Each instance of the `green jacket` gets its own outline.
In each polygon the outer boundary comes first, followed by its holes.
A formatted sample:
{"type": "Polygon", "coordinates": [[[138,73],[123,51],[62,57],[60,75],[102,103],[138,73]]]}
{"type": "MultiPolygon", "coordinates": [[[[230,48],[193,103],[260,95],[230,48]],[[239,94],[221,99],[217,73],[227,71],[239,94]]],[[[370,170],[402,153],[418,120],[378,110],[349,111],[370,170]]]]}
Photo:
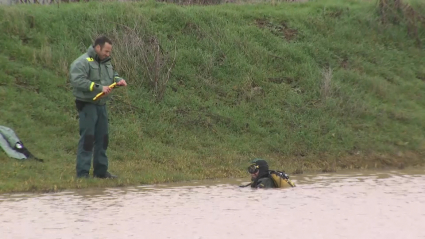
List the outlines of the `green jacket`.
{"type": "Polygon", "coordinates": [[[70,81],[73,88],[73,94],[77,100],[103,105],[110,99],[111,93],[96,100],[96,102],[92,100],[98,93],[102,92],[103,86],[108,86],[115,82],[122,80],[122,79],[113,69],[110,57],[100,61],[92,45],[90,46],[85,54],[82,55],[71,64],[70,71],[70,81]]]}
{"type": "Polygon", "coordinates": [[[9,128],[4,126],[0,126],[0,148],[1,148],[5,151],[8,156],[13,158],[20,159],[27,159],[27,156],[17,151],[13,148],[16,144],[20,142],[20,139],[18,138],[13,130],[9,128]]]}

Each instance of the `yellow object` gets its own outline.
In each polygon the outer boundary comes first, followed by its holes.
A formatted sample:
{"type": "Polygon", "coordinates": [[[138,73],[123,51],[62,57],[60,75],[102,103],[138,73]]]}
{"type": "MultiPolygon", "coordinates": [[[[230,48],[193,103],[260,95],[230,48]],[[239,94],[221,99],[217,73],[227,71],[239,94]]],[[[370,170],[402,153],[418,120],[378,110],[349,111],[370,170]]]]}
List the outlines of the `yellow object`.
{"type": "Polygon", "coordinates": [[[85,58],[90,62],[95,61],[93,60],[95,59],[88,57],[90,58],[85,58]]]}
{"type": "Polygon", "coordinates": [[[93,81],[90,86],[90,91],[94,91],[93,90],[95,83],[93,81]]]}
{"type": "Polygon", "coordinates": [[[270,175],[274,183],[277,188],[282,188],[295,187],[295,184],[291,181],[288,179],[284,178],[273,172],[271,172],[270,175]]]}
{"type": "MultiPolygon", "coordinates": [[[[95,101],[103,95],[105,94],[102,92],[98,94],[93,98],[93,101],[95,101]]],[[[111,88],[111,89],[115,87],[115,86],[118,84],[114,83],[110,85],[109,84],[109,88],[111,88]]]]}

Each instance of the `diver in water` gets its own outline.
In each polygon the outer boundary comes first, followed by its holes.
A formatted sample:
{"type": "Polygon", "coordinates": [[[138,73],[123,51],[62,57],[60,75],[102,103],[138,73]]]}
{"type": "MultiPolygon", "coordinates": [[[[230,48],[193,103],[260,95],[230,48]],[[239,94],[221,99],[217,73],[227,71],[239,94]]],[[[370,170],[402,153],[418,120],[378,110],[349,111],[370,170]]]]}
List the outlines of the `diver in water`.
{"type": "Polygon", "coordinates": [[[251,176],[251,183],[245,186],[251,186],[251,188],[280,188],[295,187],[295,184],[289,180],[289,176],[286,173],[278,171],[270,170],[267,161],[263,159],[257,158],[251,162],[252,164],[248,167],[248,171],[251,176]]]}
{"type": "Polygon", "coordinates": [[[275,188],[274,184],[272,180],[269,176],[269,169],[268,164],[265,160],[261,159],[254,159],[251,164],[248,168],[248,172],[250,173],[251,177],[251,187],[254,188],[275,188]]]}

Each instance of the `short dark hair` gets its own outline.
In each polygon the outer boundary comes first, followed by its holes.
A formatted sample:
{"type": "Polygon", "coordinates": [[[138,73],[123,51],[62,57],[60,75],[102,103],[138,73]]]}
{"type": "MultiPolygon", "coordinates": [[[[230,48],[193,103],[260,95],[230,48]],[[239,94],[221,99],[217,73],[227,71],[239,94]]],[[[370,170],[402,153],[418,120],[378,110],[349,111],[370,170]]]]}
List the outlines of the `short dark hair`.
{"type": "Polygon", "coordinates": [[[106,43],[110,43],[108,44],[112,45],[112,41],[108,38],[105,36],[101,36],[97,38],[94,43],[93,47],[97,46],[97,44],[98,46],[99,44],[102,49],[105,44],[106,43]]]}

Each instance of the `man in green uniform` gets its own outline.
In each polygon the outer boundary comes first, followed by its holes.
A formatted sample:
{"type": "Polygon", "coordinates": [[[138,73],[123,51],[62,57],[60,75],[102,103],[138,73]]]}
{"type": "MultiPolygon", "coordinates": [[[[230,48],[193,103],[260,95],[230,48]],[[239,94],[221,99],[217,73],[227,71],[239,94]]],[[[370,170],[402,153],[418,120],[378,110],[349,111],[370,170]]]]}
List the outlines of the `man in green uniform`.
{"type": "Polygon", "coordinates": [[[93,155],[93,176],[100,178],[117,178],[108,172],[108,159],[106,153],[109,141],[108,130],[108,118],[106,106],[106,102],[110,99],[110,94],[113,89],[108,86],[115,82],[118,86],[127,86],[126,81],[119,76],[113,69],[110,56],[112,49],[112,41],[103,36],[96,39],[93,45],[88,48],[87,52],[79,57],[71,64],[70,71],[70,81],[73,88],[73,94],[76,98],[75,102],[79,115],[79,130],[80,136],[77,153],[76,171],[77,177],[88,177],[91,166],[91,160],[93,155]],[[93,99],[98,93],[103,93],[102,97],[94,101],[93,99]]]}
{"type": "Polygon", "coordinates": [[[257,158],[251,162],[252,164],[248,167],[248,171],[251,175],[251,187],[254,188],[275,188],[274,182],[273,181],[269,176],[269,169],[268,164],[265,160],[257,158]]]}

